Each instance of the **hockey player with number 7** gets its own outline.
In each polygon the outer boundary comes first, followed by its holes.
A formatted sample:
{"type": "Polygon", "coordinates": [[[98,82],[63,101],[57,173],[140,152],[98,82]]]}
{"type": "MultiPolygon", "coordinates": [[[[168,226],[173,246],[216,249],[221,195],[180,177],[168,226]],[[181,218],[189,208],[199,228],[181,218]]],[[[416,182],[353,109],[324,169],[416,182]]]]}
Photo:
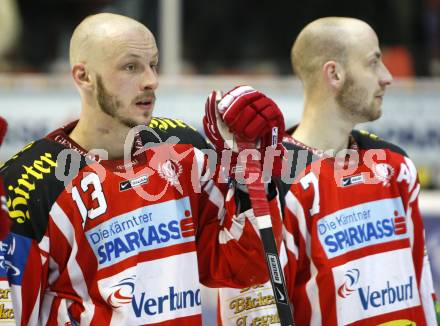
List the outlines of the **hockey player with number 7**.
{"type": "Polygon", "coordinates": [[[295,320],[298,325],[363,325],[437,325],[434,294],[430,266],[425,245],[423,222],[418,205],[419,185],[415,166],[402,149],[365,132],[353,130],[358,123],[373,121],[380,117],[383,98],[387,87],[392,83],[392,77],[382,61],[377,35],[371,27],[361,20],[339,17],[328,17],[311,22],[300,32],[293,45],[291,55],[293,68],[304,86],[304,107],[303,116],[298,126],[288,131],[283,141],[287,148],[297,153],[303,152],[302,159],[297,155],[297,163],[292,166],[291,174],[299,173],[284,198],[284,240],[287,251],[288,261],[285,271],[290,297],[295,307],[301,307],[301,312],[296,311],[295,320]]]}
{"type": "MultiPolygon", "coordinates": [[[[426,251],[423,222],[418,205],[419,185],[415,166],[402,149],[373,135],[353,129],[356,124],[375,120],[380,117],[383,97],[386,89],[392,82],[392,77],[382,61],[377,36],[371,27],[363,21],[350,18],[330,17],[316,20],[305,27],[295,41],[292,50],[292,64],[304,87],[304,113],[299,125],[286,131],[282,141],[287,150],[278,190],[283,213],[284,234],[280,255],[284,268],[287,288],[294,310],[295,325],[331,326],[342,325],[364,326],[377,325],[383,326],[437,325],[440,308],[434,292],[428,255],[426,251]]],[[[277,323],[274,295],[267,283],[248,289],[220,289],[219,323],[223,325],[246,325],[264,322],[277,323]]]]}
{"type": "MultiPolygon", "coordinates": [[[[9,160],[0,171],[4,179],[12,231],[4,242],[8,279],[11,286],[15,317],[17,325],[201,325],[201,305],[200,281],[208,286],[246,287],[267,281],[268,275],[260,239],[253,227],[251,210],[243,210],[247,203],[241,202],[242,213],[237,214],[234,205],[235,197],[218,175],[220,170],[215,163],[213,169],[203,153],[190,144],[201,137],[179,120],[152,118],[157,80],[158,52],[153,35],[145,26],[127,17],[111,14],[98,14],[87,18],[78,25],[71,38],[70,55],[72,77],[80,93],[82,108],[79,120],[53,132],[44,138],[30,144],[9,160]],[[178,144],[172,136],[182,136],[178,144]],[[150,124],[153,129],[141,127],[150,124]],[[151,140],[151,134],[160,138],[151,140]]],[[[250,141],[271,136],[270,128],[254,129],[250,141]]],[[[277,106],[268,107],[274,127],[282,118],[277,106]]],[[[276,237],[281,240],[281,230],[279,222],[276,237]]],[[[248,103],[243,101],[241,109],[246,110],[248,103]]]]}

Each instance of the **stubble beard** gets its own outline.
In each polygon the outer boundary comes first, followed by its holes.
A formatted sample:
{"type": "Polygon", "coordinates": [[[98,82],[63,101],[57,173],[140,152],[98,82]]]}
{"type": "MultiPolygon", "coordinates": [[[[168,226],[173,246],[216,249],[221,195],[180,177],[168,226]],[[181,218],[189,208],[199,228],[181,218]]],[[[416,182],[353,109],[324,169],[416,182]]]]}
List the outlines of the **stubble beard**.
{"type": "Polygon", "coordinates": [[[122,117],[118,112],[122,105],[120,101],[117,96],[113,95],[106,89],[102,80],[102,77],[98,75],[97,78],[97,101],[101,110],[106,114],[113,118],[117,120],[126,127],[131,128],[135,127],[140,124],[135,121],[131,119],[126,117],[122,117]]]}
{"type": "Polygon", "coordinates": [[[344,111],[344,113],[349,115],[355,122],[367,122],[374,121],[380,118],[382,112],[381,111],[380,107],[376,107],[375,102],[375,97],[371,100],[368,99],[369,95],[367,90],[360,85],[357,85],[351,75],[347,73],[347,77],[341,89],[336,98],[337,103],[344,111]]]}

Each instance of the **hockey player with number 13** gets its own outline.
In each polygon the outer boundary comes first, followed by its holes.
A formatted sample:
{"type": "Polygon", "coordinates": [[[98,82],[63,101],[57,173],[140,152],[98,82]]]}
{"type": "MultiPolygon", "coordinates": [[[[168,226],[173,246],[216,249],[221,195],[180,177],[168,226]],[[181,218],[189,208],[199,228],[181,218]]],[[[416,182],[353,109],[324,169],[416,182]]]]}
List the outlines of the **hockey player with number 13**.
{"type": "MultiPolygon", "coordinates": [[[[127,17],[111,14],[98,14],[84,19],[74,32],[71,40],[70,55],[73,79],[81,95],[82,109],[79,121],[70,124],[27,146],[7,162],[0,172],[4,178],[12,232],[5,241],[5,261],[9,267],[6,272],[12,290],[15,320],[18,325],[201,325],[201,306],[200,281],[208,286],[223,286],[242,287],[266,281],[268,277],[260,240],[254,230],[248,213],[237,215],[225,205],[226,183],[221,183],[214,164],[213,178],[204,178],[210,168],[202,152],[189,145],[188,138],[195,140],[200,136],[180,122],[164,119],[168,125],[178,124],[176,136],[183,136],[179,144],[162,143],[157,146],[142,146],[150,141],[148,130],[133,133],[131,128],[159,120],[151,120],[157,85],[158,52],[153,35],[145,26],[127,17]]],[[[160,131],[155,134],[168,140],[172,134],[160,131]]],[[[258,128],[255,139],[268,130],[258,128]]]]}

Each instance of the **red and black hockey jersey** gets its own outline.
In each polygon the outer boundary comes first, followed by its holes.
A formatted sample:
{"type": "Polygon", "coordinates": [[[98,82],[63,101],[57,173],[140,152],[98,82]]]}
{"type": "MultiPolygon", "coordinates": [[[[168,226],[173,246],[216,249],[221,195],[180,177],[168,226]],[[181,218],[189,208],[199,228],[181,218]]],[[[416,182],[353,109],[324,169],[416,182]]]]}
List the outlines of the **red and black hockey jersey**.
{"type": "MultiPolygon", "coordinates": [[[[429,262],[424,243],[424,228],[418,205],[419,186],[415,166],[400,148],[367,133],[354,130],[351,135],[349,151],[329,155],[301,144],[289,136],[285,137],[283,142],[288,151],[280,188],[280,202],[284,212],[284,243],[280,251],[281,260],[285,267],[285,275],[290,298],[293,304],[296,324],[300,326],[367,325],[401,326],[416,325],[437,325],[434,306],[435,299],[429,262]]],[[[242,289],[219,289],[219,322],[223,325],[252,325],[279,322],[270,282],[259,286],[242,289]]]]}
{"type": "MultiPolygon", "coordinates": [[[[2,170],[7,190],[7,204],[12,222],[12,232],[4,242],[4,260],[8,266],[5,272],[11,285],[16,323],[23,325],[133,325],[146,324],[169,325],[201,325],[201,301],[199,280],[210,286],[227,286],[240,287],[266,281],[267,274],[259,238],[244,216],[233,216],[224,209],[225,185],[218,183],[216,177],[202,179],[206,165],[204,154],[190,145],[163,143],[131,158],[131,162],[95,161],[67,137],[69,130],[58,130],[44,139],[32,143],[8,162],[2,170]]],[[[155,136],[167,135],[166,130],[160,130],[155,136]]],[[[165,119],[176,125],[176,120],[165,119]]]]}
{"type": "MultiPolygon", "coordinates": [[[[285,197],[284,238],[288,259],[285,271],[290,298],[295,308],[295,319],[298,325],[437,325],[434,304],[435,299],[429,262],[425,246],[423,222],[418,208],[418,197],[420,190],[415,166],[402,150],[367,133],[353,131],[352,138],[355,149],[332,157],[323,156],[315,160],[306,160],[306,167],[297,177],[285,197]]],[[[305,151],[301,146],[285,144],[292,151],[305,151]]]]}

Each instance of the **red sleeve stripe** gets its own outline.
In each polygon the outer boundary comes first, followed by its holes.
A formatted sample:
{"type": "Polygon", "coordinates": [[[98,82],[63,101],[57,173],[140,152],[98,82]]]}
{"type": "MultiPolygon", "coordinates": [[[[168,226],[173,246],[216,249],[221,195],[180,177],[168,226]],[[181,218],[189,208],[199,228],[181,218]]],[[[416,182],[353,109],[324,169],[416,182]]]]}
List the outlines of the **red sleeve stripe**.
{"type": "Polygon", "coordinates": [[[194,171],[194,163],[196,164],[197,172],[197,179],[199,182],[202,175],[202,173],[204,173],[206,169],[206,164],[207,160],[204,159],[204,154],[199,150],[195,148],[194,150],[194,154],[193,169],[194,171]]]}
{"type": "Polygon", "coordinates": [[[209,200],[220,210],[224,207],[224,197],[220,190],[219,189],[212,180],[210,180],[204,190],[209,196],[209,200]]]}
{"type": "MultiPolygon", "coordinates": [[[[40,251],[35,242],[33,242],[27,260],[25,269],[23,273],[22,285],[18,289],[14,289],[13,295],[14,310],[17,306],[21,307],[20,316],[22,320],[16,320],[16,324],[29,325],[38,325],[38,317],[40,306],[40,295],[42,286],[41,281],[42,274],[40,265],[41,263],[39,251],[40,251]],[[20,294],[20,298],[14,298],[14,297],[20,294]],[[24,297],[25,302],[23,302],[23,294],[25,293],[24,297]],[[18,300],[18,305],[14,303],[18,300]]],[[[15,311],[14,316],[19,315],[15,311]]]]}
{"type": "Polygon", "coordinates": [[[417,184],[416,188],[411,195],[407,205],[406,215],[407,227],[407,231],[410,236],[410,240],[411,248],[415,247],[414,246],[414,234],[415,236],[414,227],[414,221],[412,217],[413,213],[413,202],[417,200],[419,192],[420,192],[420,186],[421,185],[417,184]]]}
{"type": "MultiPolygon", "coordinates": [[[[84,316],[92,319],[94,311],[94,306],[91,301],[82,271],[76,259],[78,248],[75,240],[74,227],[69,218],[58,204],[54,203],[50,212],[51,219],[68,241],[72,249],[69,262],[67,266],[68,273],[72,286],[75,291],[83,300],[83,304],[88,306],[85,310],[84,316]]],[[[86,318],[86,320],[81,320],[82,323],[88,324],[92,321],[86,318]]]]}
{"type": "Polygon", "coordinates": [[[306,252],[308,257],[311,257],[311,240],[310,242],[311,237],[307,229],[307,224],[305,218],[305,213],[303,208],[301,204],[295,195],[290,191],[286,194],[286,207],[290,212],[297,220],[297,221],[301,235],[304,239],[306,244],[306,252]]]}
{"type": "Polygon", "coordinates": [[[59,277],[60,276],[59,267],[54,258],[50,256],[49,257],[49,270],[51,271],[48,276],[48,284],[49,286],[53,284],[59,277]]]}
{"type": "Polygon", "coordinates": [[[409,185],[409,192],[411,192],[416,184],[417,178],[417,170],[413,162],[409,159],[405,157],[404,159],[407,166],[408,166],[411,177],[411,181],[409,185]]]}
{"type": "MultiPolygon", "coordinates": [[[[308,258],[310,263],[309,266],[310,278],[306,286],[306,291],[308,299],[310,303],[319,303],[320,299],[318,290],[317,277],[318,270],[312,260],[311,251],[311,237],[307,228],[307,223],[305,219],[305,213],[301,204],[295,195],[290,190],[286,196],[286,207],[291,215],[294,215],[290,218],[296,218],[299,229],[301,238],[302,237],[305,244],[305,253],[308,258]]],[[[320,304],[311,304],[312,311],[310,325],[322,325],[322,316],[320,304]]]]}
{"type": "MultiPolygon", "coordinates": [[[[10,297],[12,298],[14,313],[14,317],[16,325],[21,325],[22,310],[23,302],[21,292],[21,286],[15,285],[11,285],[11,292],[14,294],[10,297]]],[[[24,321],[24,325],[26,325],[26,321],[24,321]]]]}
{"type": "Polygon", "coordinates": [[[247,215],[247,217],[250,223],[253,228],[256,235],[260,238],[262,238],[261,237],[258,225],[258,221],[259,217],[255,217],[254,212],[253,214],[253,209],[249,209],[248,211],[244,212],[245,213],[249,212],[247,215]]]}
{"type": "MultiPolygon", "coordinates": [[[[317,270],[313,262],[311,260],[310,265],[310,278],[306,286],[306,292],[310,303],[320,303],[319,291],[317,281],[317,270]]],[[[322,325],[322,317],[321,308],[320,304],[311,304],[312,309],[311,320],[310,325],[322,325]]]]}
{"type": "Polygon", "coordinates": [[[43,236],[43,237],[39,244],[40,251],[40,255],[41,261],[42,266],[44,266],[47,260],[49,254],[50,242],[49,237],[47,236],[43,236]]]}
{"type": "Polygon", "coordinates": [[[52,220],[62,233],[72,248],[75,244],[75,241],[74,228],[69,218],[58,204],[55,202],[52,207],[50,213],[51,220],[52,220]]]}
{"type": "MultiPolygon", "coordinates": [[[[43,325],[47,325],[50,317],[51,319],[52,317],[52,311],[53,311],[55,307],[53,303],[56,296],[55,294],[48,294],[50,295],[45,295],[42,302],[42,308],[40,312],[40,318],[39,322],[43,325]]],[[[56,306],[57,310],[58,306],[56,306]]]]}
{"type": "Polygon", "coordinates": [[[286,249],[292,253],[295,257],[297,260],[298,258],[298,247],[295,243],[293,234],[288,231],[285,226],[284,224],[283,226],[283,236],[284,240],[283,243],[285,243],[286,249]]]}
{"type": "Polygon", "coordinates": [[[225,244],[229,241],[232,240],[236,240],[238,241],[241,237],[242,236],[246,218],[244,212],[237,217],[232,218],[231,224],[229,228],[225,227],[222,228],[219,232],[218,238],[220,244],[225,244]]]}
{"type": "MultiPolygon", "coordinates": [[[[35,304],[37,305],[34,305],[32,312],[30,316],[27,324],[30,325],[36,325],[38,324],[39,314],[39,305],[35,304]]],[[[36,302],[40,302],[40,298],[41,288],[40,290],[37,297],[36,302]]]]}

